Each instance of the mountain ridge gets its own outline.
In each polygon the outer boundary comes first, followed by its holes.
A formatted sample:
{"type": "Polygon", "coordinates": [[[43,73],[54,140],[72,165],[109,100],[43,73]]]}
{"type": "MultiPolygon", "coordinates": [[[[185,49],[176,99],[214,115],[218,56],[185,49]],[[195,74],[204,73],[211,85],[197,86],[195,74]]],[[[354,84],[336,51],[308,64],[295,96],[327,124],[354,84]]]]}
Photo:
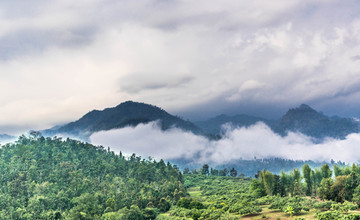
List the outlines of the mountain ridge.
{"type": "Polygon", "coordinates": [[[198,135],[203,135],[211,139],[217,139],[221,138],[224,124],[228,124],[231,128],[244,127],[248,127],[258,122],[262,122],[269,126],[274,132],[282,136],[286,136],[288,132],[299,132],[316,139],[321,140],[328,137],[344,139],[348,134],[360,132],[360,123],[352,118],[343,118],[336,116],[327,116],[322,113],[317,111],[306,104],[302,104],[295,108],[290,108],[279,120],[274,120],[243,114],[239,114],[231,116],[223,114],[214,117],[204,121],[197,121],[193,123],[182,119],[181,118],[170,114],[160,107],[144,103],[130,101],[126,101],[114,107],[108,108],[101,110],[92,110],[77,120],[66,124],[42,131],[43,135],[50,136],[61,134],[76,136],[86,140],[95,132],[121,128],[128,126],[135,126],[142,123],[148,123],[152,121],[158,121],[162,130],[167,130],[173,127],[179,128],[187,132],[191,132],[198,135]]]}
{"type": "Polygon", "coordinates": [[[360,127],[358,122],[351,118],[342,118],[337,116],[333,117],[327,116],[322,113],[315,110],[306,104],[303,104],[298,107],[290,109],[287,112],[276,124],[273,128],[274,131],[282,135],[286,135],[287,131],[299,132],[307,135],[313,137],[321,139],[326,137],[330,137],[344,139],[348,134],[352,133],[356,133],[360,132],[360,127]]]}
{"type": "Polygon", "coordinates": [[[188,121],[185,121],[178,117],[168,113],[164,110],[156,106],[148,104],[130,101],[126,101],[112,108],[106,108],[103,110],[92,110],[77,120],[56,128],[57,129],[49,129],[42,132],[46,135],[53,135],[58,133],[63,134],[68,134],[80,136],[83,138],[88,138],[92,133],[100,131],[126,127],[127,126],[135,126],[141,123],[146,123],[159,120],[159,124],[162,130],[166,130],[170,128],[175,127],[198,134],[202,131],[192,123],[188,121]]]}
{"type": "Polygon", "coordinates": [[[199,121],[195,122],[195,125],[210,132],[214,132],[217,134],[221,134],[221,126],[226,123],[233,127],[248,127],[258,122],[262,122],[269,126],[274,132],[282,136],[286,136],[288,132],[299,132],[319,140],[320,141],[327,137],[344,139],[348,134],[360,132],[360,122],[350,118],[344,118],[337,116],[327,116],[322,113],[317,111],[306,104],[302,104],[295,108],[290,108],[279,120],[271,120],[264,118],[243,114],[239,114],[231,116],[222,114],[204,121],[199,121]]]}

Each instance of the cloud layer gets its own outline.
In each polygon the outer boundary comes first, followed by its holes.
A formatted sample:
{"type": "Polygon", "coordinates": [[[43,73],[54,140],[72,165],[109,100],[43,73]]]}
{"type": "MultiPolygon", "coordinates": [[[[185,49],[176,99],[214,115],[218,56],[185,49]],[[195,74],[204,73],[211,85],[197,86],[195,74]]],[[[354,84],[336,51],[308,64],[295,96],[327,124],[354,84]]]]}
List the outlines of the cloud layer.
{"type": "Polygon", "coordinates": [[[187,159],[196,158],[196,162],[203,163],[219,164],[233,161],[239,159],[246,159],[276,157],[297,160],[329,161],[332,159],[336,161],[340,160],[344,162],[358,162],[360,159],[360,134],[349,134],[345,140],[328,139],[320,144],[313,143],[311,138],[298,133],[290,133],[286,136],[282,137],[272,132],[272,130],[263,123],[259,123],[248,128],[239,128],[231,130],[225,127],[226,132],[223,139],[216,141],[210,141],[204,137],[195,135],[175,128],[167,131],[162,131],[155,122],[147,124],[141,124],[135,127],[128,127],[121,129],[106,131],[102,131],[94,134],[89,138],[93,144],[100,145],[105,147],[110,146],[111,150],[117,153],[120,151],[128,155],[135,153],[144,157],[150,156],[154,158],[172,159],[183,158],[187,159]]]}
{"type": "Polygon", "coordinates": [[[359,2],[355,0],[343,1],[279,0],[270,2],[257,0],[251,2],[231,0],[220,1],[144,0],[139,1],[127,0],[118,1],[82,0],[77,1],[55,0],[30,2],[14,0],[0,2],[0,92],[7,95],[0,96],[0,132],[27,129],[41,129],[78,118],[89,110],[114,106],[128,99],[155,104],[175,113],[193,112],[201,108],[203,115],[217,113],[230,108],[241,107],[241,113],[252,113],[255,106],[264,106],[267,110],[258,110],[258,115],[273,110],[275,105],[288,108],[301,103],[307,103],[327,113],[345,115],[358,116],[360,92],[360,33],[359,2]]]}

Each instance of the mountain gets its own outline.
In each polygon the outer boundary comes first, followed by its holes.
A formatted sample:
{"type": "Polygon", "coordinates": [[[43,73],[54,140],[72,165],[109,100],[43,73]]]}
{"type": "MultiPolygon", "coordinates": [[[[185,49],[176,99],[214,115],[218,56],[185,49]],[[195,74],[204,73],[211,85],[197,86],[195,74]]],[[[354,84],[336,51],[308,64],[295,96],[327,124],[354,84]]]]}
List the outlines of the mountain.
{"type": "Polygon", "coordinates": [[[269,125],[270,126],[271,126],[276,122],[267,119],[248,115],[243,114],[232,116],[222,114],[215,117],[205,121],[200,121],[194,122],[195,125],[202,129],[207,133],[214,134],[220,134],[222,129],[223,124],[227,124],[232,127],[247,127],[261,121],[269,125]]]}
{"type": "Polygon", "coordinates": [[[141,123],[147,123],[153,121],[159,121],[160,127],[164,130],[174,127],[180,128],[185,131],[190,131],[196,134],[206,135],[209,139],[217,139],[221,137],[222,125],[227,124],[233,127],[247,127],[261,121],[268,125],[273,131],[283,136],[289,131],[302,133],[320,140],[326,137],[330,137],[343,139],[350,133],[360,132],[360,123],[354,119],[337,117],[329,117],[305,104],[303,104],[296,108],[289,109],[286,114],[278,120],[269,120],[264,118],[241,114],[233,116],[229,116],[222,114],[208,120],[195,122],[185,121],[178,117],[172,115],[160,108],[149,104],[127,101],[115,107],[102,110],[94,110],[86,114],[78,120],[61,126],[57,126],[41,132],[44,136],[49,136],[61,134],[78,137],[82,139],[87,140],[90,135],[95,132],[130,126],[135,126],[141,123]]]}
{"type": "Polygon", "coordinates": [[[17,137],[6,134],[0,134],[0,142],[3,143],[9,142],[15,140],[16,138],[17,137]]]}
{"type": "Polygon", "coordinates": [[[128,101],[118,105],[118,106],[111,108],[107,108],[101,111],[97,110],[94,110],[86,114],[78,120],[62,126],[57,126],[51,129],[46,130],[41,132],[45,135],[66,134],[80,137],[86,139],[93,133],[99,131],[107,130],[129,126],[135,126],[141,123],[146,123],[159,120],[159,124],[163,130],[166,130],[173,127],[177,127],[186,131],[190,131],[196,134],[200,134],[201,130],[192,123],[188,121],[185,121],[178,117],[172,115],[160,108],[152,105],[130,101],[128,101]]]}
{"type": "Polygon", "coordinates": [[[274,132],[284,136],[286,135],[288,131],[299,132],[317,139],[321,140],[326,137],[338,138],[342,139],[346,137],[348,134],[360,132],[360,122],[351,118],[331,117],[327,116],[322,113],[315,110],[306,104],[303,104],[296,108],[289,109],[285,115],[278,120],[269,120],[264,118],[240,114],[242,115],[228,116],[223,114],[205,121],[199,121],[194,124],[206,132],[212,134],[221,134],[222,125],[228,124],[232,127],[247,127],[261,121],[268,125],[274,132]]]}
{"type": "Polygon", "coordinates": [[[321,138],[330,137],[343,139],[350,133],[360,132],[359,123],[353,119],[349,118],[331,117],[325,115],[315,110],[306,104],[303,104],[298,107],[290,110],[279,120],[273,128],[274,131],[282,135],[285,135],[287,131],[300,132],[306,135],[313,137],[323,139],[321,138]]]}

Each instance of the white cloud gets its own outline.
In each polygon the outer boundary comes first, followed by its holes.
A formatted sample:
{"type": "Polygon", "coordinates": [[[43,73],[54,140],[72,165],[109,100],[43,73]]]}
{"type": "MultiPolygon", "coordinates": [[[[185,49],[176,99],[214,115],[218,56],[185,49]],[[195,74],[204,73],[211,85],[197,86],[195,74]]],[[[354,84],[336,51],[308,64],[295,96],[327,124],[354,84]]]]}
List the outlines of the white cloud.
{"type": "Polygon", "coordinates": [[[336,161],[340,160],[344,162],[358,162],[360,159],[360,151],[357,146],[360,144],[360,134],[350,134],[344,140],[330,139],[325,140],[323,143],[315,144],[310,137],[297,133],[290,133],[286,136],[282,137],[272,132],[273,131],[262,122],[248,128],[239,128],[231,130],[227,130],[223,139],[216,141],[210,141],[204,137],[195,135],[178,129],[169,130],[164,132],[158,127],[156,123],[150,123],[145,125],[141,124],[135,127],[128,127],[121,129],[106,131],[102,131],[94,134],[89,138],[93,144],[100,145],[105,147],[110,146],[111,150],[117,153],[120,151],[128,155],[135,153],[144,157],[150,156],[159,159],[169,159],[198,157],[196,162],[218,164],[229,162],[239,159],[246,159],[276,157],[298,160],[330,161],[332,158],[336,161]]]}
{"type": "Polygon", "coordinates": [[[110,0],[72,1],[55,0],[34,2],[16,1],[0,2],[0,92],[5,95],[0,98],[0,125],[41,128],[75,119],[93,108],[100,109],[116,105],[128,99],[154,104],[173,112],[181,112],[193,107],[212,103],[212,109],[220,109],[242,102],[246,105],[268,103],[291,107],[302,102],[315,103],[323,109],[335,109],[339,112],[355,113],[360,106],[356,101],[360,96],[360,62],[356,59],[360,54],[360,32],[358,14],[359,4],[355,1],[292,1],[282,0],[267,2],[258,0],[249,2],[232,0],[218,2],[205,0],[195,1],[126,0],[120,1],[110,0]],[[213,101],[225,100],[221,107],[213,101]]]}

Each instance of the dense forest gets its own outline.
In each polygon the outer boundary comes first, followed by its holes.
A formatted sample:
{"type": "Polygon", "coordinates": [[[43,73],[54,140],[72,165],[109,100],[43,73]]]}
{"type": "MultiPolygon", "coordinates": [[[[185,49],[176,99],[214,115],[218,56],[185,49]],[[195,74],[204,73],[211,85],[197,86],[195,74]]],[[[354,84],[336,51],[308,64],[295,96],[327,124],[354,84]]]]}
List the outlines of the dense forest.
{"type": "Polygon", "coordinates": [[[115,154],[106,149],[70,139],[63,140],[59,138],[46,138],[33,134],[29,137],[21,136],[15,143],[2,145],[0,149],[0,219],[154,219],[161,212],[165,212],[185,194],[185,190],[182,185],[182,175],[176,167],[163,161],[145,160],[135,155],[125,158],[121,153],[115,154]]]}

